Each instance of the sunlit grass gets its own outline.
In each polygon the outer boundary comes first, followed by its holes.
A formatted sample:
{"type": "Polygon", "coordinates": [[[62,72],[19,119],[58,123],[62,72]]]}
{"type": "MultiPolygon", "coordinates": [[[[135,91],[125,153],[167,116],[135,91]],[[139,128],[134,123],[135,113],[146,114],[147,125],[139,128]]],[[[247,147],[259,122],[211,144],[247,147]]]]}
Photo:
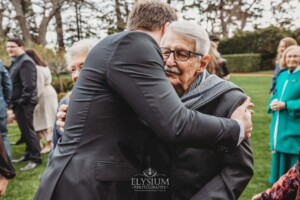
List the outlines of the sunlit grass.
{"type": "Polygon", "coordinates": [[[269,187],[268,179],[269,173],[270,160],[271,156],[269,146],[269,126],[271,119],[270,115],[266,114],[267,105],[269,97],[269,89],[271,81],[271,77],[266,77],[258,76],[260,77],[246,76],[232,76],[231,81],[243,88],[247,95],[251,97],[252,101],[255,105],[254,109],[255,113],[253,119],[254,129],[251,138],[251,144],[253,152],[254,158],[254,176],[251,181],[242,195],[240,199],[243,200],[250,200],[253,195],[260,192],[269,187]]]}

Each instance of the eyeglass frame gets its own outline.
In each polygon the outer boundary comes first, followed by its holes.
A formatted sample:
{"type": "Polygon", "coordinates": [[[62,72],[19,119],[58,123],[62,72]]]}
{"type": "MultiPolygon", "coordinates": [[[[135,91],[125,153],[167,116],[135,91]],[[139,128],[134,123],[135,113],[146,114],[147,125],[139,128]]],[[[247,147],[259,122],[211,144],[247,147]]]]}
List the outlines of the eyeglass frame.
{"type": "Polygon", "coordinates": [[[164,60],[167,60],[173,52],[174,59],[177,61],[184,62],[185,62],[189,60],[191,56],[191,54],[196,54],[194,55],[202,56],[203,58],[203,54],[198,53],[187,50],[172,50],[169,48],[164,47],[160,47],[161,53],[163,49],[166,49],[170,51],[168,52],[170,52],[168,57],[166,59],[162,53],[162,55],[164,60]],[[176,52],[178,52],[181,51],[188,52],[188,56],[186,60],[181,60],[177,59],[176,52]]]}
{"type": "Polygon", "coordinates": [[[69,71],[70,74],[73,74],[77,72],[81,72],[83,68],[84,62],[83,64],[79,66],[74,66],[76,67],[73,66],[69,67],[68,71],[69,71]]]}

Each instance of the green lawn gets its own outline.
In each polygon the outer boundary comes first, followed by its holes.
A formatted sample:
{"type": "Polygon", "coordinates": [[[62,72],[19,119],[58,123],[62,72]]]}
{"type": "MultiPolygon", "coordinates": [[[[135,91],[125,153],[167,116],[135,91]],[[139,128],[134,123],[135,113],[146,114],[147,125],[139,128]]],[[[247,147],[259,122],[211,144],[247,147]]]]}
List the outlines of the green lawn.
{"type": "MultiPolygon", "coordinates": [[[[254,155],[255,169],[255,173],[253,178],[241,197],[240,200],[249,200],[255,194],[269,187],[268,178],[270,161],[269,138],[269,129],[270,117],[266,113],[267,102],[269,97],[268,91],[269,89],[271,77],[258,76],[257,77],[253,76],[232,76],[231,80],[236,84],[243,88],[247,95],[251,96],[255,106],[255,114],[253,118],[254,128],[251,139],[251,143],[254,155]]],[[[15,168],[17,172],[17,176],[12,180],[10,182],[5,196],[0,199],[7,200],[32,200],[35,192],[38,186],[39,179],[45,167],[47,160],[47,155],[43,155],[43,164],[34,170],[27,172],[22,172],[18,169],[22,167],[27,163],[14,164],[15,168]]],[[[19,137],[19,131],[16,125],[9,125],[9,136],[11,141],[16,141],[19,137]]],[[[24,144],[19,146],[12,146],[12,149],[14,158],[19,158],[24,151],[24,144]]]]}
{"type": "Polygon", "coordinates": [[[254,129],[251,138],[251,144],[253,152],[254,158],[254,176],[251,181],[242,195],[240,199],[243,200],[249,200],[255,194],[260,192],[269,187],[268,178],[269,174],[269,170],[271,155],[269,147],[269,124],[272,117],[266,113],[266,110],[269,97],[269,89],[271,81],[271,77],[257,76],[259,77],[251,76],[231,76],[231,81],[240,86],[246,93],[246,94],[252,98],[252,101],[255,105],[254,109],[255,113],[253,119],[254,129]]]}

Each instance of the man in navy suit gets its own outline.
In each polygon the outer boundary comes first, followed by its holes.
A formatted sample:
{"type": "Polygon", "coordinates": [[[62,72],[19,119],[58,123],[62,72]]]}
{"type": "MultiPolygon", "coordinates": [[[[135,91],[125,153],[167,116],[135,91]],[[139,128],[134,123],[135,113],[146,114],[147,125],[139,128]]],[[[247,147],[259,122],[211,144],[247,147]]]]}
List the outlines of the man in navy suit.
{"type": "Polygon", "coordinates": [[[26,166],[21,168],[22,171],[30,170],[36,167],[41,163],[39,142],[35,133],[33,126],[33,112],[36,105],[37,101],[36,78],[37,80],[36,67],[34,61],[25,53],[24,48],[24,43],[21,39],[17,38],[11,38],[7,40],[6,47],[8,55],[11,57],[13,63],[10,67],[9,72],[13,85],[13,92],[11,101],[11,105],[13,110],[15,114],[18,125],[21,132],[21,137],[24,141],[26,145],[25,154],[21,158],[17,160],[12,160],[15,162],[30,161],[26,166]]]}

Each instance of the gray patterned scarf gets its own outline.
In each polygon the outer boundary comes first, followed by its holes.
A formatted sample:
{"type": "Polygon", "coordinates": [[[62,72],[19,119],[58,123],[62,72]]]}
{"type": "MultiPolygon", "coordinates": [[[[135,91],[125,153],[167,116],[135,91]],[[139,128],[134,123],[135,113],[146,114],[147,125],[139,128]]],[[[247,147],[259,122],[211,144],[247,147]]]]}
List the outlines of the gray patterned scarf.
{"type": "Polygon", "coordinates": [[[218,97],[231,90],[239,90],[243,92],[241,88],[230,82],[222,79],[215,75],[211,75],[206,71],[204,71],[204,72],[200,74],[192,84],[190,88],[185,92],[181,98],[182,102],[184,103],[186,107],[190,109],[195,110],[205,105],[213,100],[218,97]]]}

